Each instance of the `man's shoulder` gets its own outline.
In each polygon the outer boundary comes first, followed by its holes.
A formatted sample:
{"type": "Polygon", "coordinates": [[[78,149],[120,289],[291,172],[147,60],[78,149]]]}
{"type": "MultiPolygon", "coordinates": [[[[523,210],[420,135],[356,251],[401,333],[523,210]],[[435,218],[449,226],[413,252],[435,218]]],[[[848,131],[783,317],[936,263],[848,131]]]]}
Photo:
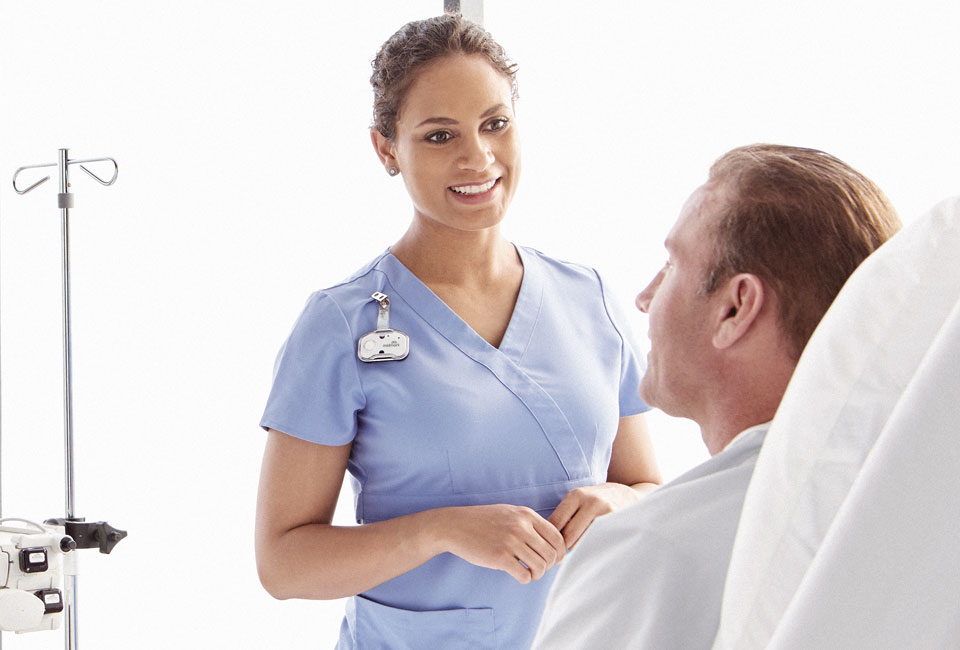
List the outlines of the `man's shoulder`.
{"type": "Polygon", "coordinates": [[[598,520],[594,525],[599,535],[612,538],[640,534],[663,541],[666,548],[682,552],[684,545],[691,544],[698,548],[703,536],[696,533],[707,530],[735,530],[746,493],[766,431],[766,426],[747,430],[739,436],[723,451],[653,492],[634,505],[598,520]]]}
{"type": "Polygon", "coordinates": [[[647,496],[635,505],[597,519],[563,565],[547,611],[538,649],[590,647],[601,637],[607,647],[708,647],[716,630],[726,571],[746,490],[749,483],[765,431],[738,436],[724,451],[647,496]],[[611,605],[610,594],[629,594],[620,605],[611,605]]]}

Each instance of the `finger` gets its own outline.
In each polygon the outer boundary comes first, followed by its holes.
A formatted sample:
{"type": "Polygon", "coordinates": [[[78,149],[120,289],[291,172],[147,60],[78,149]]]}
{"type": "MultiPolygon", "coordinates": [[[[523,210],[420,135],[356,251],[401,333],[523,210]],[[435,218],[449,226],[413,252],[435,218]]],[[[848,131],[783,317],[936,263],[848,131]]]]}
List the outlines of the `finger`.
{"type": "Polygon", "coordinates": [[[567,524],[562,531],[565,544],[568,549],[573,549],[596,518],[592,513],[582,507],[577,513],[567,524]]]}
{"type": "Polygon", "coordinates": [[[515,556],[511,553],[505,553],[502,564],[498,568],[507,573],[521,584],[529,584],[533,579],[530,569],[515,556]]]}
{"type": "Polygon", "coordinates": [[[530,532],[529,539],[526,540],[527,545],[541,558],[545,565],[544,570],[548,570],[557,564],[562,555],[562,536],[554,527],[544,520],[541,524],[542,528],[547,531],[552,531],[555,536],[559,539],[561,549],[556,548],[556,541],[551,542],[544,538],[536,528],[530,532]]]}
{"type": "Polygon", "coordinates": [[[575,493],[572,492],[567,494],[564,498],[551,514],[547,520],[555,526],[557,530],[562,530],[572,516],[575,514],[579,507],[579,499],[575,493]]]}
{"type": "Polygon", "coordinates": [[[523,545],[522,547],[517,549],[517,559],[528,569],[531,580],[538,580],[543,577],[549,567],[546,560],[533,548],[527,545],[523,545]]]}
{"type": "Polygon", "coordinates": [[[565,555],[567,548],[564,537],[561,533],[559,528],[555,527],[550,521],[541,519],[539,521],[534,519],[534,528],[543,541],[547,543],[554,552],[555,556],[555,563],[559,564],[565,555]]]}

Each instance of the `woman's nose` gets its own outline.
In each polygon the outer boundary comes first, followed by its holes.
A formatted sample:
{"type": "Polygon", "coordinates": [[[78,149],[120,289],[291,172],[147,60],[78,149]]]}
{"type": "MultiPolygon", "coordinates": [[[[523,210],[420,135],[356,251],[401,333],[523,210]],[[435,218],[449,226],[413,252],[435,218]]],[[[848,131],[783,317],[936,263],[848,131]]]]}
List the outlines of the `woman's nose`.
{"type": "Polygon", "coordinates": [[[474,171],[483,171],[487,168],[494,162],[495,158],[490,148],[483,138],[479,137],[467,138],[464,141],[462,154],[459,163],[460,169],[474,171]]]}

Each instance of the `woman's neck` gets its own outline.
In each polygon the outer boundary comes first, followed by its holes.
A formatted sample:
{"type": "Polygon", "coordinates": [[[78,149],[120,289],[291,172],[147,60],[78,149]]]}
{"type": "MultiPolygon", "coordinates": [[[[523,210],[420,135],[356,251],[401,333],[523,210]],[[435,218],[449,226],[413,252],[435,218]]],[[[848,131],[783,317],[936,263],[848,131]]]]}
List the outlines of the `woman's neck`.
{"type": "Polygon", "coordinates": [[[478,231],[463,231],[435,224],[424,218],[416,217],[403,236],[389,250],[427,286],[439,286],[480,287],[498,283],[516,273],[523,266],[513,245],[502,236],[499,225],[478,231]]]}

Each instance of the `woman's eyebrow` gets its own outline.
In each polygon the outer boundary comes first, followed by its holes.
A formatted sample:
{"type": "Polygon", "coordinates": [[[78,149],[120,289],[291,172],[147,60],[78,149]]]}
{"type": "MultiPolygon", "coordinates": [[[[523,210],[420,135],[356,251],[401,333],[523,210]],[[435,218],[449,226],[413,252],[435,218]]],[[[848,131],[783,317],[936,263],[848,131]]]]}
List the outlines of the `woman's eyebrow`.
{"type": "Polygon", "coordinates": [[[504,103],[499,103],[494,106],[490,108],[480,115],[480,119],[484,119],[509,108],[504,103]]]}
{"type": "MultiPolygon", "coordinates": [[[[452,118],[436,116],[438,117],[430,117],[417,124],[414,128],[418,128],[427,124],[454,125],[459,124],[459,122],[452,118]]],[[[480,115],[480,119],[484,119],[500,112],[508,108],[504,103],[498,103],[485,111],[480,115]]]]}
{"type": "Polygon", "coordinates": [[[458,121],[451,118],[443,117],[429,117],[418,124],[413,128],[418,128],[423,125],[432,123],[434,124],[451,125],[455,125],[459,123],[458,121]]]}

